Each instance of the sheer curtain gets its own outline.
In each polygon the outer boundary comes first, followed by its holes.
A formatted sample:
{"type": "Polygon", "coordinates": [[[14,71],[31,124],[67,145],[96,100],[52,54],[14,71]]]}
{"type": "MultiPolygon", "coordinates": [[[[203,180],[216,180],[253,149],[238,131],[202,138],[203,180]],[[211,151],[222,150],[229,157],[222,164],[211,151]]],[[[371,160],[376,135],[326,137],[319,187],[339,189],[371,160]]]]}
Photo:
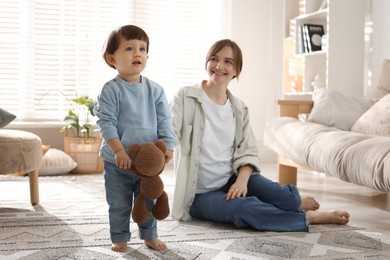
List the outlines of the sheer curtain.
{"type": "Polygon", "coordinates": [[[149,61],[143,74],[162,85],[169,99],[180,86],[198,83],[204,76],[204,58],[209,47],[215,40],[228,37],[229,0],[73,0],[1,0],[0,5],[1,14],[0,19],[0,107],[14,113],[19,121],[62,121],[71,104],[70,99],[84,95],[96,97],[104,83],[116,75],[116,71],[105,64],[101,56],[102,46],[110,31],[124,24],[135,24],[143,28],[150,37],[149,61]]]}

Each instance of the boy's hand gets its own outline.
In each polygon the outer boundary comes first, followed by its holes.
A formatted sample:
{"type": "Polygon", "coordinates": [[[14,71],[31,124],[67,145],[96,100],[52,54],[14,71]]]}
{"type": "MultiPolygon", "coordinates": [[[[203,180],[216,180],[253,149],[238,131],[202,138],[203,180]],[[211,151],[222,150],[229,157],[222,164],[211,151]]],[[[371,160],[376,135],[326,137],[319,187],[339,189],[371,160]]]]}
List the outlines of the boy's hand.
{"type": "Polygon", "coordinates": [[[165,163],[168,163],[173,157],[173,151],[169,150],[167,150],[167,151],[164,156],[165,156],[165,163]]]}
{"type": "Polygon", "coordinates": [[[130,169],[131,167],[131,160],[129,156],[124,149],[122,149],[115,153],[115,162],[117,167],[123,169],[130,169]]]}
{"type": "Polygon", "coordinates": [[[114,138],[110,140],[107,143],[110,147],[115,157],[115,163],[118,168],[125,169],[130,169],[131,167],[131,160],[125,149],[122,144],[119,138],[114,138]]]}

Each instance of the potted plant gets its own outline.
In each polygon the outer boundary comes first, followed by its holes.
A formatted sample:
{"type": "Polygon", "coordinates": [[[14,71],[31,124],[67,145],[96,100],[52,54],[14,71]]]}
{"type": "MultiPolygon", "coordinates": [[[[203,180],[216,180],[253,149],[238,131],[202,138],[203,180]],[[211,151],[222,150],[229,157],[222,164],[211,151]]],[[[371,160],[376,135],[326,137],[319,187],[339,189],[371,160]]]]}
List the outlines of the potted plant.
{"type": "Polygon", "coordinates": [[[103,163],[99,156],[99,151],[102,140],[100,136],[93,136],[93,133],[98,129],[93,129],[91,122],[94,116],[93,109],[97,103],[96,100],[87,96],[83,96],[72,100],[76,105],[71,109],[70,109],[64,119],[66,123],[64,127],[61,128],[60,132],[64,132],[64,151],[72,157],[77,164],[77,167],[71,173],[98,173],[103,172],[103,163]]]}

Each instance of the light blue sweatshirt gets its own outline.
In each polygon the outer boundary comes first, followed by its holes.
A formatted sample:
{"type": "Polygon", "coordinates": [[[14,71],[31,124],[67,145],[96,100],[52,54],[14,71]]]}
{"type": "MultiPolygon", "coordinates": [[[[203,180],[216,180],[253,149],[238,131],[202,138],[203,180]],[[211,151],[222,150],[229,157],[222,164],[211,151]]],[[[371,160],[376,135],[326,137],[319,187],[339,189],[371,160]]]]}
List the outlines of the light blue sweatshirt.
{"type": "Polygon", "coordinates": [[[100,129],[103,139],[102,145],[100,151],[100,157],[104,160],[115,164],[115,157],[107,143],[111,139],[118,137],[126,150],[133,144],[141,144],[148,141],[154,142],[161,138],[166,144],[169,150],[173,150],[175,145],[175,136],[172,125],[172,118],[169,105],[164,90],[161,86],[145,77],[141,76],[141,83],[130,83],[125,81],[118,75],[104,85],[100,94],[97,99],[98,103],[94,109],[94,113],[98,118],[97,123],[100,129]]]}

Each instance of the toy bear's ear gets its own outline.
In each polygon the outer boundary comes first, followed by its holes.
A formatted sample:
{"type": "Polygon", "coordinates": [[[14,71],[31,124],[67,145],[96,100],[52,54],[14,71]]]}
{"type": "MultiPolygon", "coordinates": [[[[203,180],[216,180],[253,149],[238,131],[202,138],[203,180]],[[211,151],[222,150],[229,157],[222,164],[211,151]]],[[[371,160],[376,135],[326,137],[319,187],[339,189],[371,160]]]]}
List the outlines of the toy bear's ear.
{"type": "Polygon", "coordinates": [[[159,140],[154,143],[163,153],[164,154],[166,153],[167,149],[166,143],[162,140],[159,140]]]}
{"type": "Polygon", "coordinates": [[[130,147],[127,152],[130,158],[133,160],[136,156],[140,148],[140,145],[139,144],[135,144],[131,146],[130,147]]]}

